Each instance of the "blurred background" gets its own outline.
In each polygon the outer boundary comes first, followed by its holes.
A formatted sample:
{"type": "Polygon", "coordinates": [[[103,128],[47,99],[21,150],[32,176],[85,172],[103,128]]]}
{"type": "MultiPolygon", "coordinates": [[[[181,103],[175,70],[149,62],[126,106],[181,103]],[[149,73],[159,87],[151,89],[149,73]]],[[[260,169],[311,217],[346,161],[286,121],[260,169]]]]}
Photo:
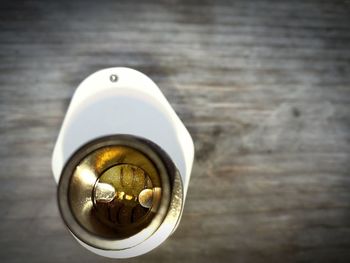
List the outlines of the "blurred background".
{"type": "Polygon", "coordinates": [[[179,0],[157,1],[45,1],[32,0],[28,1],[1,1],[0,8],[0,262],[113,262],[88,252],[74,240],[61,220],[56,203],[56,186],[51,173],[51,153],[73,91],[85,77],[102,68],[118,66],[132,67],[145,73],[157,83],[191,133],[195,143],[196,155],[183,218],[177,231],[160,247],[144,256],[119,262],[350,262],[350,1],[271,1],[191,1],[179,0]]]}

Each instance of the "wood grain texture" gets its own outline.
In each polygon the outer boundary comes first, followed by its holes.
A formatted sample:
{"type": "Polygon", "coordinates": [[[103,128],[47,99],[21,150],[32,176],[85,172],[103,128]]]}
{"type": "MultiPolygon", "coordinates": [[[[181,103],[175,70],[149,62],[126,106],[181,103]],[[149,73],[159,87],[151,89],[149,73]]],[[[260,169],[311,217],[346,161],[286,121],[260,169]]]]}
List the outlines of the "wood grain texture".
{"type": "Polygon", "coordinates": [[[128,66],[146,73],[158,84],[190,131],[195,141],[196,156],[183,219],[176,233],[159,248],[144,256],[120,262],[350,262],[350,1],[191,1],[171,0],[158,2],[134,1],[1,1],[0,10],[0,262],[113,262],[92,254],[80,246],[67,231],[59,215],[56,202],[56,187],[50,171],[51,152],[70,99],[80,81],[98,69],[113,66],[128,66]]]}

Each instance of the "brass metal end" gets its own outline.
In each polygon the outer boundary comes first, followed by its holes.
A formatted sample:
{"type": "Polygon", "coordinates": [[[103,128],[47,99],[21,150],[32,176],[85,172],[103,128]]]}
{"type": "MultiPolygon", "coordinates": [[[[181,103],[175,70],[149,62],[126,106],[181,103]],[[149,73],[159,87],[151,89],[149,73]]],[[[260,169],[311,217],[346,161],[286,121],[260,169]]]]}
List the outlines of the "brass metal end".
{"type": "Polygon", "coordinates": [[[182,188],[180,176],[169,157],[157,146],[149,141],[131,136],[121,135],[103,137],[84,146],[75,153],[68,162],[62,173],[59,184],[58,195],[59,206],[63,219],[73,234],[86,243],[97,248],[118,250],[134,246],[149,238],[164,223],[175,226],[182,212],[182,188]]]}

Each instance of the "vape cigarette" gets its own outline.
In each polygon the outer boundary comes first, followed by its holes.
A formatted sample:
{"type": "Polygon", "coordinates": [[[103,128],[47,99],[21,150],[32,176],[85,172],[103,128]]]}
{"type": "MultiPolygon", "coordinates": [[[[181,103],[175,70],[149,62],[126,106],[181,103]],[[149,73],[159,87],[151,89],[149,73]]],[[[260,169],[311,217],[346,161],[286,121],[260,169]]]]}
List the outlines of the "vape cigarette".
{"type": "Polygon", "coordinates": [[[86,78],[78,87],[73,96],[66,114],[54,148],[52,159],[52,171],[58,186],[57,196],[60,213],[70,232],[82,246],[99,255],[114,258],[126,258],[141,255],[157,247],[171,235],[179,223],[185,202],[194,156],[194,148],[191,136],[156,84],[144,74],[130,68],[109,68],[98,71],[86,78]]]}

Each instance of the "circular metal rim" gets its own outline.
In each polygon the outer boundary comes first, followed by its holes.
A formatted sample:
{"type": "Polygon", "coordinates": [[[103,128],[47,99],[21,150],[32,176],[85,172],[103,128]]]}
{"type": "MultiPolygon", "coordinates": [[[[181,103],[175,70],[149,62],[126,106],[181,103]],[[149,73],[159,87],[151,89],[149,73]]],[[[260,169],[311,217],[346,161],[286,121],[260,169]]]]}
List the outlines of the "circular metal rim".
{"type": "MultiPolygon", "coordinates": [[[[124,250],[135,246],[143,242],[148,238],[154,234],[161,225],[167,215],[173,207],[172,202],[173,202],[172,193],[176,192],[183,191],[182,182],[173,184],[175,180],[178,181],[179,173],[171,159],[159,146],[148,140],[143,138],[131,135],[120,134],[101,137],[93,140],[87,143],[77,150],[68,160],[61,173],[57,192],[58,206],[62,217],[66,225],[72,233],[76,237],[83,242],[95,248],[106,250],[124,250]],[[168,179],[168,184],[169,188],[162,194],[170,200],[161,204],[157,213],[151,222],[158,220],[156,226],[151,229],[152,232],[142,240],[138,239],[132,240],[132,236],[125,239],[110,239],[98,236],[88,231],[76,220],[74,215],[71,210],[68,198],[69,192],[69,183],[75,168],[86,155],[100,148],[113,145],[117,145],[131,147],[139,151],[147,156],[154,163],[160,174],[162,179],[168,179]],[[177,189],[171,189],[174,185],[177,189]]],[[[177,205],[176,218],[175,226],[181,216],[183,201],[181,199],[181,205],[177,205]]],[[[177,203],[180,201],[176,200],[177,203]]]]}

